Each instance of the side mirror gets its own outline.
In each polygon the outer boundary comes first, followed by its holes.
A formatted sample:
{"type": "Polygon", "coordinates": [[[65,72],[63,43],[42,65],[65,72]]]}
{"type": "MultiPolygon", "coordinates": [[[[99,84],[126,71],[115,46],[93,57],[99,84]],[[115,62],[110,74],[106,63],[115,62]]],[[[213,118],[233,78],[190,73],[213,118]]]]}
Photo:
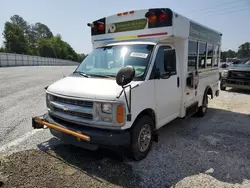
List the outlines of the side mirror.
{"type": "Polygon", "coordinates": [[[121,68],[117,74],[116,77],[116,82],[119,86],[123,86],[122,87],[130,83],[133,79],[135,75],[135,70],[133,66],[127,66],[122,68],[121,68]]]}

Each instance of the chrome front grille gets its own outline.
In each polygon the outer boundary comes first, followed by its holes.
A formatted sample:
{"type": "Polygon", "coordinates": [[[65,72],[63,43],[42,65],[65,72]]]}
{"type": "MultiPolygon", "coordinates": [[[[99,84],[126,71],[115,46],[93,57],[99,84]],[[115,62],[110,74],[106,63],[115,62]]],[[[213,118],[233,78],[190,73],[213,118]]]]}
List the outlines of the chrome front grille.
{"type": "Polygon", "coordinates": [[[72,99],[64,98],[56,96],[53,96],[52,99],[52,101],[63,103],[68,104],[74,105],[78,106],[85,107],[93,108],[93,102],[91,101],[85,101],[72,99]]]}
{"type": "Polygon", "coordinates": [[[92,120],[93,119],[93,115],[92,114],[88,114],[79,112],[69,111],[65,111],[59,108],[53,107],[53,111],[66,114],[69,115],[83,118],[84,119],[92,120]]]}
{"type": "Polygon", "coordinates": [[[229,76],[230,78],[239,79],[249,79],[250,81],[250,71],[230,71],[229,76]]]}
{"type": "Polygon", "coordinates": [[[60,119],[68,120],[67,119],[71,122],[80,122],[78,121],[84,122],[88,122],[92,120],[93,120],[93,102],[91,101],[73,99],[62,97],[57,96],[49,94],[48,93],[49,96],[47,100],[47,105],[49,109],[50,114],[60,119]]]}

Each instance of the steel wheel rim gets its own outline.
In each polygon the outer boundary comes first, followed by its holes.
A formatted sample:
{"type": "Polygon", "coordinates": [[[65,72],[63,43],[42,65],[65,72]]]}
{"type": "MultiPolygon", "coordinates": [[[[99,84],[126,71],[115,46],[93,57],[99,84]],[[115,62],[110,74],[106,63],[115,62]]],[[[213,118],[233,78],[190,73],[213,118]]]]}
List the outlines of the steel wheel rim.
{"type": "Polygon", "coordinates": [[[151,130],[151,126],[147,124],[144,124],[139,133],[138,140],[138,147],[140,152],[145,152],[148,148],[150,144],[151,140],[151,135],[152,131],[151,130]]]}

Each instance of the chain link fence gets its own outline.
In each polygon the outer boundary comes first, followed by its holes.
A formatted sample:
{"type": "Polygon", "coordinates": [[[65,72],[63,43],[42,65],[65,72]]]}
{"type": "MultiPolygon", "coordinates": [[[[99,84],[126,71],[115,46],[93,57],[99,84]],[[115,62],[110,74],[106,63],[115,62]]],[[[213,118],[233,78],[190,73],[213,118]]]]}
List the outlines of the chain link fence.
{"type": "Polygon", "coordinates": [[[6,53],[0,53],[0,67],[22,66],[70,66],[79,65],[79,63],[74,61],[59,59],[51,58],[36,56],[24,55],[20,54],[6,53]]]}

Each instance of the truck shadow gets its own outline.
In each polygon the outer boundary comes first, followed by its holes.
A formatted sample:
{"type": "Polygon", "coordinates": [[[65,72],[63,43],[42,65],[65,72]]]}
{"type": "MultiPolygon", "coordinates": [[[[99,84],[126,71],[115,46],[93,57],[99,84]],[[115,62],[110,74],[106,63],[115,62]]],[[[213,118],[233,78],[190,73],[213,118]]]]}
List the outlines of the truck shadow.
{"type": "Polygon", "coordinates": [[[243,89],[231,88],[226,90],[228,91],[227,92],[235,93],[248,94],[249,95],[250,94],[250,90],[243,89]]]}
{"type": "Polygon", "coordinates": [[[85,172],[91,176],[98,177],[119,186],[128,187],[169,187],[194,175],[205,174],[218,181],[234,184],[237,183],[241,184],[245,179],[250,180],[250,116],[248,115],[214,108],[210,108],[207,114],[204,118],[200,118],[192,117],[188,119],[179,119],[175,120],[159,130],[160,134],[158,143],[154,144],[152,149],[147,158],[139,162],[135,162],[123,157],[121,152],[114,152],[106,149],[102,149],[95,151],[89,151],[72,146],[62,145],[57,146],[53,149],[54,157],[58,157],[65,162],[78,168],[85,172]]]}

